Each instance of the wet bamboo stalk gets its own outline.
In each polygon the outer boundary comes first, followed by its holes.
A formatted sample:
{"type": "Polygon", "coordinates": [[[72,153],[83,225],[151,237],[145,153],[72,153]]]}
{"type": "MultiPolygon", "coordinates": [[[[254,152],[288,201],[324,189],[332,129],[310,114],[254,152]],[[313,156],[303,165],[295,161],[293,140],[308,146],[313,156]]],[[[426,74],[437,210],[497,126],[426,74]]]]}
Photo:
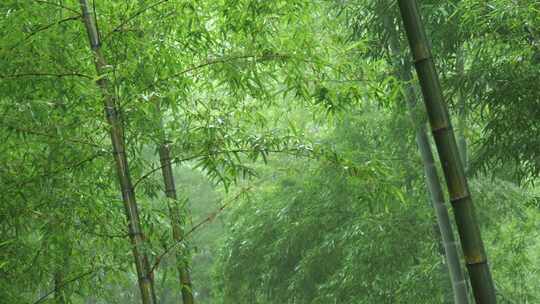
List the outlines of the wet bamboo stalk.
{"type": "MultiPolygon", "coordinates": [[[[173,239],[175,242],[179,242],[183,239],[184,231],[183,233],[182,220],[180,214],[180,209],[178,205],[178,199],[174,179],[174,174],[172,169],[170,153],[170,147],[163,134],[162,141],[159,147],[159,152],[160,162],[165,189],[165,193],[168,199],[168,205],[172,228],[173,239]]],[[[192,291],[192,285],[188,265],[185,261],[185,259],[181,252],[177,251],[176,256],[176,262],[179,279],[181,286],[182,298],[184,304],[194,304],[194,299],[192,291]]],[[[163,131],[163,124],[161,121],[161,116],[160,107],[158,103],[157,110],[160,117],[160,127],[163,131]]]]}
{"type": "Polygon", "coordinates": [[[444,251],[444,255],[451,282],[454,300],[455,304],[469,304],[469,299],[467,289],[467,283],[461,265],[458,250],[458,244],[454,237],[448,211],[445,205],[442,186],[437,171],[436,166],[428,136],[426,131],[425,118],[421,115],[417,115],[417,109],[416,94],[412,84],[412,75],[411,66],[403,61],[402,58],[399,35],[393,20],[388,14],[385,18],[385,26],[389,33],[389,44],[390,50],[393,60],[393,64],[399,71],[397,77],[407,86],[405,90],[405,97],[408,108],[409,115],[416,131],[415,137],[417,146],[420,154],[423,166],[426,185],[430,196],[430,200],[436,215],[437,224],[444,251]]]}
{"type": "Polygon", "coordinates": [[[474,212],[473,204],[463,166],[450,120],[446,104],[443,99],[442,91],[423,24],[419,13],[417,4],[415,0],[398,0],[404,26],[421,86],[431,128],[445,177],[450,198],[454,212],[458,230],[475,300],[479,304],[487,304],[496,303],[495,290],[480,232],[474,212]]]}
{"type": "Polygon", "coordinates": [[[156,304],[156,299],[154,289],[153,276],[150,270],[148,258],[145,252],[145,239],[142,232],[138,209],[133,186],[131,180],[125,148],[122,122],[119,116],[118,109],[114,97],[110,92],[107,74],[107,64],[101,49],[101,44],[98,31],[93,18],[90,12],[88,0],[80,0],[80,4],[84,23],[88,36],[91,49],[93,53],[96,72],[98,77],[97,84],[101,90],[104,104],[105,112],[110,129],[110,136],[113,148],[113,153],[116,165],[116,168],[126,214],[133,255],[138,276],[138,281],[143,304],[156,304]]]}

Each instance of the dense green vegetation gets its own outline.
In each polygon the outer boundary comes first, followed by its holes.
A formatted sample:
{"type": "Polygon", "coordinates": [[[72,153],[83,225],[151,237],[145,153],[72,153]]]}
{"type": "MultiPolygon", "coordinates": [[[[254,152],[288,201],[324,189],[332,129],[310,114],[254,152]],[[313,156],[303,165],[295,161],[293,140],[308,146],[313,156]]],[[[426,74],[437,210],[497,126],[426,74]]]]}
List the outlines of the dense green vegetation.
{"type": "Polygon", "coordinates": [[[496,303],[539,303],[540,299],[540,229],[540,136],[540,2],[507,0],[417,1],[187,0],[3,0],[0,9],[0,303],[142,303],[226,304],[315,303],[496,303]]]}

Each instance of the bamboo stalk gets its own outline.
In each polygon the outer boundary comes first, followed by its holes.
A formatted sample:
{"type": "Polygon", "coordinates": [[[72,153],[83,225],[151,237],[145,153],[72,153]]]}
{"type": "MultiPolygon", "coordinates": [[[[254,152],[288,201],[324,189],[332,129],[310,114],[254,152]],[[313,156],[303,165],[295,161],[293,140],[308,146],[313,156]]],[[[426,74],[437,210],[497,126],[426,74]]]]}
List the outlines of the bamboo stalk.
{"type": "Polygon", "coordinates": [[[413,0],[398,0],[402,18],[422,90],[430,124],[444,173],[453,209],[465,259],[471,282],[473,293],[477,304],[496,303],[495,290],[480,232],[474,212],[473,204],[463,166],[461,162],[455,136],[450,121],[447,107],[443,99],[442,91],[424,28],[418,9],[417,2],[413,0]]]}
{"type": "Polygon", "coordinates": [[[407,85],[405,92],[405,97],[408,108],[409,116],[415,127],[416,132],[415,136],[416,142],[421,158],[423,166],[426,185],[430,196],[430,200],[436,216],[437,224],[442,242],[444,251],[444,255],[449,273],[453,293],[454,303],[459,304],[468,304],[469,300],[467,290],[467,283],[462,269],[458,252],[458,244],[455,240],[448,212],[444,202],[444,196],[442,186],[438,175],[432,150],[426,130],[425,118],[417,114],[416,96],[412,83],[411,66],[404,63],[401,59],[399,36],[393,21],[389,16],[385,16],[386,27],[389,32],[389,44],[394,66],[399,69],[398,78],[407,85]]]}
{"type": "Polygon", "coordinates": [[[105,112],[110,128],[110,134],[118,178],[120,186],[127,219],[129,232],[135,264],[138,276],[138,281],[143,304],[153,304],[157,303],[154,289],[153,276],[150,270],[148,258],[145,252],[145,240],[142,232],[138,209],[134,191],[129,170],[127,156],[126,156],[122,122],[119,116],[117,107],[113,96],[109,91],[109,81],[107,75],[107,64],[101,49],[101,44],[98,31],[89,10],[88,0],[80,0],[80,4],[84,23],[88,36],[91,49],[93,53],[96,72],[98,76],[97,84],[101,90],[103,97],[105,112]]]}
{"type": "Polygon", "coordinates": [[[458,244],[455,239],[453,233],[448,212],[444,202],[444,197],[443,192],[437,172],[435,162],[426,131],[426,126],[422,125],[416,135],[416,140],[424,165],[425,178],[427,186],[435,212],[439,229],[441,236],[447,265],[451,280],[454,297],[454,303],[459,304],[465,304],[469,302],[466,279],[462,269],[458,252],[458,244]]]}
{"type": "MultiPolygon", "coordinates": [[[[173,239],[175,242],[179,242],[184,238],[184,234],[178,201],[171,161],[170,152],[170,147],[165,138],[163,130],[163,124],[161,120],[161,113],[159,104],[159,100],[157,103],[157,109],[160,120],[160,128],[162,132],[161,141],[159,148],[159,152],[160,162],[165,189],[165,193],[168,199],[168,203],[169,215],[171,220],[173,239]]],[[[176,255],[176,263],[182,295],[183,304],[194,304],[194,299],[192,291],[192,285],[188,265],[184,260],[184,256],[177,250],[176,255]]]]}

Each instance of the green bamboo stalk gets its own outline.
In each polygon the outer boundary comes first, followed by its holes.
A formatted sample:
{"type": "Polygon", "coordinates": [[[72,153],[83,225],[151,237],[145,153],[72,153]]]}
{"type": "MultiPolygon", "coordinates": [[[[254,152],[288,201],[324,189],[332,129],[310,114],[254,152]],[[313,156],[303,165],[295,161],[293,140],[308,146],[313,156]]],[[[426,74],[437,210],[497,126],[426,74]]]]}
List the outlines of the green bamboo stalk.
{"type": "Polygon", "coordinates": [[[417,4],[415,0],[398,0],[404,26],[407,36],[422,90],[430,124],[439,155],[446,181],[464,254],[465,260],[471,281],[472,289],[477,304],[496,303],[495,290],[480,232],[474,212],[473,204],[463,166],[461,162],[455,136],[450,121],[447,107],[443,99],[442,91],[423,24],[419,13],[417,4]]]}
{"type": "Polygon", "coordinates": [[[453,233],[447,208],[444,203],[444,197],[443,192],[436,168],[435,162],[427,134],[425,125],[423,124],[416,133],[416,140],[424,166],[424,170],[425,178],[432,203],[437,219],[438,226],[440,231],[447,265],[450,276],[454,298],[454,303],[459,304],[464,304],[469,303],[467,287],[467,282],[461,266],[460,259],[458,252],[458,244],[455,239],[453,233]]]}
{"type": "MultiPolygon", "coordinates": [[[[160,162],[165,189],[165,193],[168,199],[168,203],[169,215],[171,220],[173,239],[176,243],[182,241],[184,234],[182,220],[180,215],[180,211],[174,179],[174,174],[172,168],[170,154],[170,147],[165,137],[163,130],[163,124],[161,120],[161,113],[159,104],[159,100],[157,103],[157,109],[160,120],[160,129],[162,134],[161,138],[162,140],[158,149],[159,151],[160,162]]],[[[194,299],[192,291],[192,285],[188,265],[180,251],[177,250],[176,255],[176,264],[179,277],[179,281],[181,286],[182,298],[184,304],[194,304],[194,299]]]]}
{"type": "Polygon", "coordinates": [[[103,97],[105,111],[110,128],[110,135],[113,148],[113,153],[116,164],[116,168],[123,199],[128,225],[133,254],[138,277],[138,281],[143,304],[157,304],[154,288],[153,276],[151,272],[147,256],[145,252],[145,240],[142,232],[137,204],[129,170],[127,156],[126,156],[122,122],[119,116],[115,100],[109,89],[109,81],[107,75],[107,66],[106,61],[101,50],[101,44],[98,31],[93,18],[90,13],[88,0],[80,0],[80,4],[84,23],[88,36],[91,49],[93,53],[96,72],[98,76],[97,85],[100,87],[103,97]]]}
{"type": "Polygon", "coordinates": [[[409,116],[415,127],[416,132],[415,136],[416,142],[422,161],[426,185],[430,196],[430,200],[436,215],[437,223],[444,250],[444,255],[450,277],[455,304],[468,304],[469,300],[467,289],[467,283],[462,269],[458,252],[458,245],[454,237],[448,212],[444,202],[444,196],[443,191],[436,167],[430,143],[426,131],[425,118],[417,113],[416,95],[413,87],[411,83],[412,79],[411,65],[407,64],[401,60],[399,34],[397,31],[394,23],[390,16],[385,16],[385,26],[389,33],[389,40],[390,52],[394,60],[393,65],[399,69],[398,78],[407,85],[405,92],[405,97],[408,108],[409,116]]]}

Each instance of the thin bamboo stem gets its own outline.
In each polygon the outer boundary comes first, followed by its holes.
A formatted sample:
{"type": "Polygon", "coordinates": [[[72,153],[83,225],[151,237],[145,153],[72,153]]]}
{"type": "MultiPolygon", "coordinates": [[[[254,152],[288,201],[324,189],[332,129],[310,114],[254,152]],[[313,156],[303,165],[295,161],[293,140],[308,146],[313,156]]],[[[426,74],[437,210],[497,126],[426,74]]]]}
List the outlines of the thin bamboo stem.
{"type": "Polygon", "coordinates": [[[90,12],[88,0],[80,0],[80,4],[84,23],[88,36],[91,49],[93,53],[96,72],[98,76],[97,84],[101,90],[106,115],[110,128],[110,135],[113,148],[113,153],[127,219],[130,237],[135,264],[138,276],[138,281],[143,304],[157,304],[154,288],[153,276],[145,250],[146,241],[142,232],[137,204],[129,170],[128,161],[126,156],[124,135],[122,122],[119,116],[117,107],[114,96],[110,93],[109,84],[109,80],[107,76],[107,64],[101,49],[101,44],[98,31],[93,18],[90,12]]]}
{"type": "MultiPolygon", "coordinates": [[[[180,242],[184,237],[184,233],[182,225],[182,219],[180,215],[180,209],[178,205],[178,200],[176,188],[174,180],[174,176],[170,154],[170,147],[165,138],[163,130],[163,124],[161,120],[161,111],[158,100],[157,109],[160,120],[160,129],[162,132],[162,141],[159,147],[159,152],[160,162],[165,189],[165,193],[168,199],[168,203],[169,215],[171,220],[173,239],[176,242],[180,242]]],[[[194,304],[194,299],[192,291],[192,284],[190,276],[188,264],[185,261],[185,256],[181,252],[177,250],[176,255],[176,263],[182,295],[183,304],[194,304]]]]}

